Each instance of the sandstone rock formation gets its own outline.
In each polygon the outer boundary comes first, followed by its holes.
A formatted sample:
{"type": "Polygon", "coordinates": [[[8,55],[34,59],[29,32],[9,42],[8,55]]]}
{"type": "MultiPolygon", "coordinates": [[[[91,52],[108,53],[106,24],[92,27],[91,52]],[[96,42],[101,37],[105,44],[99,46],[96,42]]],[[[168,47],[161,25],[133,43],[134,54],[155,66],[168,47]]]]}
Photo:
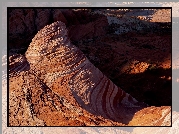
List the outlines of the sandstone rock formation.
{"type": "MultiPolygon", "coordinates": [[[[52,22],[60,20],[66,24],[69,32],[69,37],[72,43],[78,47],[92,63],[108,77],[115,84],[123,89],[138,100],[153,106],[166,106],[171,105],[171,52],[171,34],[168,32],[161,32],[166,28],[162,28],[156,23],[143,20],[136,18],[139,15],[148,15],[148,13],[144,13],[144,10],[110,10],[102,9],[104,10],[94,9],[59,9],[45,9],[41,10],[33,9],[15,9],[9,11],[9,42],[10,54],[11,56],[14,52],[24,54],[30,44],[31,40],[40,28],[52,22]],[[141,91],[141,95],[137,93],[141,91]],[[26,27],[21,29],[20,27],[26,27]],[[136,15],[136,17],[131,16],[136,15]]],[[[164,16],[170,16],[167,10],[165,11],[161,10],[164,16]]],[[[161,27],[165,26],[169,30],[170,28],[163,23],[161,27]]],[[[159,22],[163,22],[162,17],[159,22]]],[[[149,12],[153,12],[151,9],[149,12]]],[[[172,62],[173,65],[176,62],[172,62]]]]}
{"type": "Polygon", "coordinates": [[[148,106],[144,103],[140,103],[130,95],[125,92],[114,84],[98,69],[88,60],[80,50],[71,43],[64,23],[59,21],[46,26],[36,34],[26,52],[25,57],[21,55],[15,55],[9,58],[10,64],[10,78],[9,82],[10,86],[10,125],[14,126],[19,125],[30,125],[65,126],[92,126],[135,125],[155,125],[159,126],[164,125],[171,125],[165,122],[166,116],[168,122],[170,115],[170,107],[157,107],[159,108],[148,107],[153,113],[149,112],[146,116],[142,117],[147,111],[143,108],[148,106]],[[145,121],[144,117],[158,120],[154,123],[150,120],[145,121]],[[141,118],[144,118],[144,124],[141,123],[141,118]],[[18,106],[20,110],[13,112],[18,106]],[[138,110],[139,114],[134,115],[138,110]],[[14,100],[16,103],[12,104],[14,100]]]}
{"type": "MultiPolygon", "coordinates": [[[[65,86],[61,88],[58,83],[54,83],[58,88],[52,90],[40,79],[34,73],[32,69],[29,70],[27,61],[25,60],[26,58],[22,55],[16,55],[9,58],[10,62],[10,70],[9,87],[10,91],[9,96],[9,125],[12,126],[94,126],[99,125],[104,126],[123,125],[125,124],[114,122],[111,120],[106,119],[93,115],[86,111],[81,108],[77,103],[72,103],[75,101],[72,95],[65,86]],[[21,63],[23,58],[23,64],[21,63]],[[17,66],[21,64],[23,66],[17,66]]],[[[59,82],[64,82],[64,80],[59,82]]]]}
{"type": "Polygon", "coordinates": [[[65,25],[60,22],[56,22],[52,24],[45,27],[40,31],[37,34],[33,39],[26,53],[27,60],[30,64],[31,68],[35,73],[39,77],[43,80],[45,84],[51,88],[51,86],[58,86],[57,81],[60,83],[59,79],[63,79],[69,85],[68,89],[70,89],[74,97],[81,106],[83,108],[92,113],[97,115],[101,115],[107,118],[120,122],[121,118],[125,116],[125,113],[122,114],[120,111],[124,104],[124,107],[139,107],[136,100],[132,98],[129,94],[127,94],[115,85],[108,79],[93,65],[90,62],[82,53],[80,50],[70,43],[65,25]],[[123,105],[122,104],[121,108],[118,106],[121,101],[123,105]],[[67,75],[70,78],[66,79],[67,75]],[[56,67],[53,70],[52,67],[56,67]],[[52,84],[56,82],[56,85],[52,84]]]}

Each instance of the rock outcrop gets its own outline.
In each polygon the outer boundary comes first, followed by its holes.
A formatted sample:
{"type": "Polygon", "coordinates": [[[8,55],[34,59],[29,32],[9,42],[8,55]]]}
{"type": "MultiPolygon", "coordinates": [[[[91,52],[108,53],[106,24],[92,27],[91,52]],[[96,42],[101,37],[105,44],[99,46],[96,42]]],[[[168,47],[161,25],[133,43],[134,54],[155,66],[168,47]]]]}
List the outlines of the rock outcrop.
{"type": "Polygon", "coordinates": [[[54,83],[54,88],[50,88],[40,79],[36,75],[33,70],[28,68],[28,61],[23,60],[24,66],[14,66],[17,65],[21,65],[22,59],[26,59],[23,55],[16,55],[9,58],[10,62],[10,66],[9,91],[9,108],[10,106],[9,113],[9,126],[94,126],[98,125],[103,126],[114,126],[112,125],[118,126],[125,125],[111,120],[105,119],[103,117],[97,116],[91,114],[87,111],[83,110],[78,104],[72,102],[76,102],[71,93],[65,86],[65,84],[69,84],[61,81],[54,83]],[[60,82],[63,82],[63,87],[60,87],[60,82]],[[12,65],[14,65],[13,67],[12,69],[12,65]]]}
{"type": "MultiPolygon", "coordinates": [[[[115,84],[123,89],[138,100],[153,106],[167,106],[171,105],[171,84],[172,86],[171,77],[171,33],[164,30],[165,29],[171,30],[171,26],[164,23],[160,25],[155,22],[150,22],[136,17],[140,15],[148,16],[153,10],[148,11],[146,10],[113,10],[101,9],[103,10],[95,9],[45,9],[41,10],[36,8],[37,9],[9,9],[9,41],[10,55],[17,53],[24,54],[26,51],[32,39],[40,28],[46,25],[59,20],[65,23],[69,32],[69,37],[72,43],[78,47],[93,64],[115,84]]],[[[169,10],[157,10],[165,16],[170,16],[169,10]]],[[[174,62],[172,62],[172,69],[174,66],[174,62]]],[[[163,22],[162,20],[160,17],[160,22],[163,22]]],[[[154,15],[150,14],[154,17],[154,15]]]]}
{"type": "Polygon", "coordinates": [[[166,116],[169,121],[170,113],[170,107],[159,107],[157,108],[149,107],[145,104],[139,102],[114,84],[97,68],[93,65],[79,49],[71,43],[64,23],[59,21],[46,26],[36,34],[26,52],[24,57],[21,55],[17,55],[10,57],[10,73],[16,72],[16,75],[11,75],[9,82],[10,86],[10,126],[24,125],[35,126],[35,125],[60,126],[104,126],[141,125],[153,125],[151,126],[171,125],[168,123],[164,123],[166,116]],[[151,124],[152,120],[145,120],[145,118],[152,118],[157,121],[151,124]],[[13,112],[17,107],[24,110],[21,111],[13,112]],[[150,113],[143,117],[144,113],[146,113],[145,106],[150,113]],[[144,118],[144,124],[139,119],[144,118]],[[12,104],[14,100],[16,103],[12,104]],[[20,120],[19,122],[13,120],[20,120]],[[139,114],[136,114],[138,110],[139,114]]]}

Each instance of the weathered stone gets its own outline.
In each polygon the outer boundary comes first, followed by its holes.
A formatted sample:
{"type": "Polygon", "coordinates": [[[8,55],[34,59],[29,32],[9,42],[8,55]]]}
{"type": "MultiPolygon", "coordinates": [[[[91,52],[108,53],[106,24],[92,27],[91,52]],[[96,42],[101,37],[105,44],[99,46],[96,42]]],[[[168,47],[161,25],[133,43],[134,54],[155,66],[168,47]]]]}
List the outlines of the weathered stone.
{"type": "MultiPolygon", "coordinates": [[[[111,82],[105,75],[90,62],[78,48],[71,44],[64,23],[60,22],[56,22],[46,26],[35,35],[26,53],[26,58],[14,56],[10,58],[10,73],[17,72],[16,75],[12,75],[10,79],[14,81],[20,77],[19,81],[23,83],[18,85],[20,86],[16,93],[14,89],[16,82],[9,83],[11,84],[12,94],[17,94],[22,91],[19,89],[25,89],[21,94],[25,102],[22,101],[22,105],[20,108],[30,109],[30,112],[23,112],[28,114],[25,119],[30,118],[33,116],[43,122],[43,125],[51,126],[55,125],[56,126],[95,126],[106,125],[110,126],[117,125],[121,126],[124,125],[150,125],[167,126],[171,125],[165,122],[169,120],[170,107],[154,108],[149,107],[145,109],[142,109],[147,106],[143,103],[140,103],[111,82]],[[26,64],[31,66],[27,70],[23,70],[22,67],[26,64]],[[150,116],[159,122],[153,124],[150,119],[149,121],[150,116]],[[28,105],[24,104],[28,101],[28,105]],[[167,112],[163,112],[166,108],[167,112]],[[146,111],[149,113],[146,115],[146,111]],[[30,104],[29,101],[29,96],[30,98],[30,104]],[[26,60],[27,57],[28,63],[26,60]]],[[[105,17],[102,17],[92,22],[85,24],[78,24],[79,22],[75,20],[68,25],[76,24],[80,27],[76,28],[72,26],[68,29],[72,32],[70,34],[72,40],[80,40],[86,38],[91,38],[105,34],[104,27],[108,25],[105,17]],[[84,27],[85,28],[89,29],[89,32],[83,31],[84,27]],[[75,31],[80,31],[79,33],[75,34],[75,31]],[[98,31],[94,30],[98,29],[98,31]]],[[[74,17],[74,12],[65,13],[65,19],[61,17],[64,21],[74,17]]],[[[18,120],[19,116],[17,112],[16,119],[11,118],[11,125],[19,125],[17,121],[13,124],[13,120],[18,120]]],[[[18,98],[16,106],[12,107],[10,116],[14,116],[13,108],[18,107],[20,103],[18,98]]],[[[42,10],[38,18],[45,13],[42,10]]],[[[27,125],[36,125],[39,123],[33,123],[27,125]]],[[[15,97],[11,94],[10,99],[15,97]]],[[[60,11],[56,16],[61,15],[60,11]]],[[[26,125],[27,124],[20,123],[20,125],[26,125]]],[[[47,23],[48,19],[43,20],[47,23]]],[[[9,103],[13,104],[13,100],[9,103]]],[[[42,25],[41,26],[36,29],[40,29],[42,25]]],[[[147,65],[144,70],[149,66],[147,65]]]]}

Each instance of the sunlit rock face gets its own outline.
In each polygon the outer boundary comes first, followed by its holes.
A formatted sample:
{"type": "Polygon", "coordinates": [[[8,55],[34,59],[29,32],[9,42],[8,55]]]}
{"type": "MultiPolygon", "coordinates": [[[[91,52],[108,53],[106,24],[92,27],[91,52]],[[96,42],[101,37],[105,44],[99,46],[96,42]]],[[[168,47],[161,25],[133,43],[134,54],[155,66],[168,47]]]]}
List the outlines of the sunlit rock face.
{"type": "MultiPolygon", "coordinates": [[[[140,119],[144,117],[134,115],[138,110],[141,116],[147,111],[142,109],[147,107],[147,104],[141,103],[125,92],[114,84],[97,68],[92,64],[78,48],[71,43],[68,34],[65,24],[60,21],[58,21],[46,26],[36,34],[29,46],[24,58],[23,55],[10,57],[10,73],[14,71],[18,74],[10,76],[10,92],[13,91],[12,95],[10,95],[10,105],[13,105],[10,110],[10,125],[26,125],[18,122],[15,123],[12,121],[21,119],[20,113],[14,113],[13,110],[17,107],[24,110],[29,109],[28,111],[21,113],[26,113],[27,116],[22,119],[32,119],[35,123],[29,125],[35,125],[60,126],[108,126],[139,125],[162,125],[163,120],[158,123],[154,124],[151,123],[152,120],[147,120],[148,123],[142,124],[140,119]],[[17,99],[17,103],[13,104],[13,95],[21,93],[17,99]],[[24,65],[29,66],[26,70],[23,69],[24,65]],[[15,67],[11,66],[15,64],[15,67]],[[21,99],[24,101],[19,101],[21,99]]],[[[150,113],[151,118],[158,120],[165,118],[170,110],[169,106],[163,108],[168,110],[166,113],[162,114],[162,108],[156,108],[159,112],[150,113]],[[157,115],[152,117],[152,114],[157,115]]],[[[154,108],[148,107],[148,112],[154,108]]]]}
{"type": "MultiPolygon", "coordinates": [[[[144,127],[146,128],[142,127],[138,127],[134,128],[132,134],[140,134],[138,133],[147,134],[152,134],[150,133],[159,134],[163,133],[170,134],[176,134],[178,133],[179,125],[179,113],[174,111],[172,113],[172,121],[169,123],[172,123],[172,127],[144,127]]],[[[164,122],[166,122],[165,120],[164,122]]]]}
{"type": "Polygon", "coordinates": [[[32,87],[40,84],[38,82],[35,78],[35,77],[30,74],[28,70],[29,70],[30,67],[27,60],[26,59],[23,55],[16,54],[14,55],[9,57],[9,124],[7,125],[12,126],[43,126],[44,124],[44,122],[36,117],[35,114],[34,112],[33,114],[33,108],[31,104],[32,98],[31,100],[32,94],[30,88],[34,88],[32,87]]]}
{"type": "Polygon", "coordinates": [[[22,55],[14,55],[9,58],[9,89],[9,126],[94,126],[98,125],[103,126],[124,126],[124,124],[112,121],[113,120],[103,118],[103,117],[90,114],[88,111],[82,109],[78,104],[73,97],[71,93],[65,85],[66,85],[65,81],[65,77],[58,79],[53,85],[50,89],[37,75],[34,71],[32,65],[30,69],[27,59],[22,55]],[[58,86],[61,82],[63,86],[58,86]]]}

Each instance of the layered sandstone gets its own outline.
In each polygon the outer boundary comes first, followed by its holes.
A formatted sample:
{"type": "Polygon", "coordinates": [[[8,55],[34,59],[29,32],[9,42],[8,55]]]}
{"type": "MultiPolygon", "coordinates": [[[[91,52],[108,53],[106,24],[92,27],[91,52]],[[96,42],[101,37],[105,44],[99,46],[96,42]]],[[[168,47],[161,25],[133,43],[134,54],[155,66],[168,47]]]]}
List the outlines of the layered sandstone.
{"type": "Polygon", "coordinates": [[[24,57],[21,55],[17,55],[10,57],[10,73],[16,72],[16,75],[11,75],[10,80],[10,90],[12,93],[10,96],[11,103],[10,114],[10,125],[14,126],[19,125],[33,125],[62,126],[111,126],[115,125],[119,126],[128,125],[149,125],[153,126],[170,125],[169,123],[164,123],[166,116],[168,121],[169,118],[170,107],[147,107],[145,103],[140,103],[130,95],[125,92],[111,81],[97,68],[93,65],[81,51],[70,42],[66,28],[64,23],[60,22],[56,22],[46,26],[43,29],[39,31],[33,39],[24,57]],[[20,97],[21,95],[23,101],[18,102],[20,98],[16,98],[16,103],[12,106],[14,94],[20,97]],[[21,109],[26,111],[20,112],[20,111],[13,113],[13,110],[20,105],[20,110],[21,109]],[[24,116],[23,120],[19,118],[21,114],[24,116]],[[14,120],[22,120],[19,122],[14,122],[14,120]],[[156,119],[156,124],[151,122],[156,119]],[[146,106],[148,110],[142,109],[146,106]],[[152,118],[154,120],[146,119],[148,118],[152,118]],[[30,68],[27,67],[30,63],[30,68]],[[148,114],[145,114],[147,110],[148,114]]]}

